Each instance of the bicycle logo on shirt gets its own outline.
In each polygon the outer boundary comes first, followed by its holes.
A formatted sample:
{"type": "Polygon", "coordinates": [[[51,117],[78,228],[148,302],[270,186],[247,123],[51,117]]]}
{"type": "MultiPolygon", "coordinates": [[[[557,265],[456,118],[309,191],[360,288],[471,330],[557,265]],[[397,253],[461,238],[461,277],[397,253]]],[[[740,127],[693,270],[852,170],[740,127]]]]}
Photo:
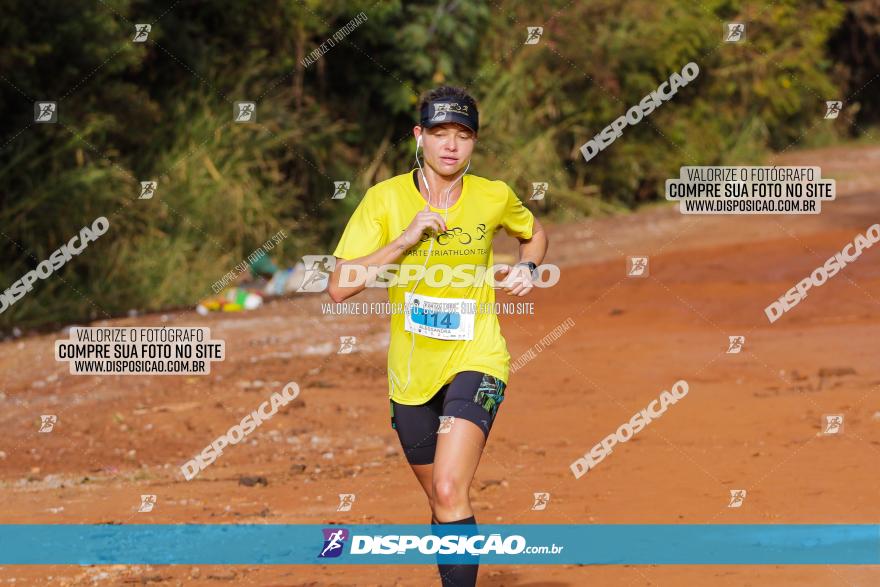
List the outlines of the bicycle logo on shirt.
{"type": "MultiPolygon", "coordinates": [[[[443,232],[436,235],[435,239],[440,246],[445,246],[455,241],[462,245],[467,245],[477,241],[486,240],[487,232],[485,223],[476,224],[476,232],[478,236],[475,238],[469,233],[465,231],[460,227],[456,227],[450,228],[443,232]]],[[[421,236],[419,243],[424,243],[428,241],[432,238],[432,234],[427,233],[421,236]]],[[[405,231],[401,229],[401,234],[405,231]]]]}
{"type": "MultiPolygon", "coordinates": [[[[451,242],[457,240],[457,242],[463,245],[469,244],[474,240],[472,236],[460,227],[454,227],[448,229],[445,231],[436,235],[436,240],[439,246],[445,246],[451,242]]],[[[420,242],[425,242],[431,239],[431,234],[424,234],[422,237],[420,242]]]]}

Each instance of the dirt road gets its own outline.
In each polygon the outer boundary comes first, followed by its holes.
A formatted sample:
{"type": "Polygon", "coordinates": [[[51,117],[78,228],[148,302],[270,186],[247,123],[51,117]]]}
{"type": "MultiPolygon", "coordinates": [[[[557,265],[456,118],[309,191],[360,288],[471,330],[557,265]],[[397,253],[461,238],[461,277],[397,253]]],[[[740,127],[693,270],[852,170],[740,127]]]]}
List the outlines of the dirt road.
{"type": "MultiPolygon", "coordinates": [[[[880,250],[870,249],[772,325],[763,308],[880,219],[880,147],[850,147],[788,154],[771,163],[821,165],[824,176],[837,178],[838,200],[825,203],[820,216],[681,216],[674,207],[658,207],[632,215],[552,227],[550,261],[563,266],[560,285],[534,293],[535,315],[502,317],[502,327],[514,360],[568,318],[575,326],[514,374],[471,493],[479,523],[877,523],[880,518],[880,366],[876,344],[880,319],[880,250]],[[690,394],[583,477],[575,480],[568,465],[679,379],[689,381],[690,394]],[[624,275],[627,255],[649,256],[649,277],[640,280],[624,275]],[[844,414],[843,434],[820,434],[823,414],[844,414]],[[547,510],[532,512],[533,492],[550,492],[547,510]],[[731,489],[748,490],[742,508],[728,508],[731,489]],[[742,353],[728,354],[728,336],[745,336],[742,353]]],[[[406,464],[389,423],[385,371],[386,318],[322,316],[321,305],[330,298],[314,296],[280,300],[242,315],[154,315],[112,322],[118,325],[205,325],[226,342],[228,358],[205,377],[75,377],[53,358],[53,342],[62,332],[0,343],[0,466],[0,509],[3,523],[425,523],[430,516],[424,497],[406,464]],[[184,481],[177,467],[289,381],[299,382],[302,395],[192,481],[184,481]],[[341,335],[357,336],[356,353],[336,354],[341,335]],[[340,492],[358,496],[351,512],[335,512],[340,492]],[[41,413],[59,416],[52,433],[37,433],[41,413]],[[142,493],[158,495],[153,512],[136,513],[142,493]]],[[[435,567],[57,566],[0,568],[0,580],[8,583],[72,585],[151,583],[174,585],[435,585],[435,567]]],[[[880,585],[880,568],[849,566],[521,566],[481,566],[481,586],[643,585],[880,585]]],[[[382,292],[363,293],[363,301],[383,301],[382,292]]]]}

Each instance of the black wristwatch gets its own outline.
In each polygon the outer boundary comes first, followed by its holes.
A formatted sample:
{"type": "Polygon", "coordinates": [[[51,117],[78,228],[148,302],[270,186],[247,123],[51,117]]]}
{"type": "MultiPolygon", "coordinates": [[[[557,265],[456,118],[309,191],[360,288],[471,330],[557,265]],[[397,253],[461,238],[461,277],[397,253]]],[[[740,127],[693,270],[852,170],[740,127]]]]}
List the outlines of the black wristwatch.
{"type": "Polygon", "coordinates": [[[530,262],[519,262],[514,266],[524,266],[528,267],[531,274],[532,280],[537,278],[536,272],[537,266],[535,263],[528,261],[530,262]]]}

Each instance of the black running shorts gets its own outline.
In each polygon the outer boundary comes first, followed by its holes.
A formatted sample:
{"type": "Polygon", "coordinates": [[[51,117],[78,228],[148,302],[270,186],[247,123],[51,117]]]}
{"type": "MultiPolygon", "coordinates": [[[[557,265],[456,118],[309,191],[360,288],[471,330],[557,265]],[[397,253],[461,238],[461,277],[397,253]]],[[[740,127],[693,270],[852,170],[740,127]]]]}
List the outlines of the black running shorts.
{"type": "Polygon", "coordinates": [[[504,398],[505,382],[492,376],[476,371],[462,371],[457,374],[451,382],[441,387],[435,395],[425,403],[420,405],[406,405],[390,400],[391,412],[391,426],[396,430],[406,457],[409,463],[419,465],[433,463],[438,431],[441,423],[441,417],[451,417],[471,421],[481,429],[487,438],[498,409],[504,398]]]}

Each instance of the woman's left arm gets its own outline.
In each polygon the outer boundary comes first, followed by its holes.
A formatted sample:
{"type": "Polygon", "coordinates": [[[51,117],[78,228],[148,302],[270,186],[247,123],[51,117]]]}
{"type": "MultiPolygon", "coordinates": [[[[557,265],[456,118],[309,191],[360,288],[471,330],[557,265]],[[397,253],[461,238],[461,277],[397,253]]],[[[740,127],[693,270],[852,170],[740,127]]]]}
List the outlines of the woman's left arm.
{"type": "MultiPolygon", "coordinates": [[[[545,256],[549,243],[547,234],[539,220],[535,217],[531,239],[517,238],[520,242],[519,253],[519,263],[525,263],[530,262],[540,266],[545,256]]],[[[533,289],[533,280],[531,272],[528,266],[518,264],[501,271],[506,274],[504,291],[510,295],[515,295],[521,297],[526,295],[533,289]]]]}
{"type": "Polygon", "coordinates": [[[535,217],[532,236],[530,239],[517,239],[520,241],[519,254],[519,263],[531,262],[539,266],[545,257],[549,242],[547,235],[539,220],[535,217]]]}

